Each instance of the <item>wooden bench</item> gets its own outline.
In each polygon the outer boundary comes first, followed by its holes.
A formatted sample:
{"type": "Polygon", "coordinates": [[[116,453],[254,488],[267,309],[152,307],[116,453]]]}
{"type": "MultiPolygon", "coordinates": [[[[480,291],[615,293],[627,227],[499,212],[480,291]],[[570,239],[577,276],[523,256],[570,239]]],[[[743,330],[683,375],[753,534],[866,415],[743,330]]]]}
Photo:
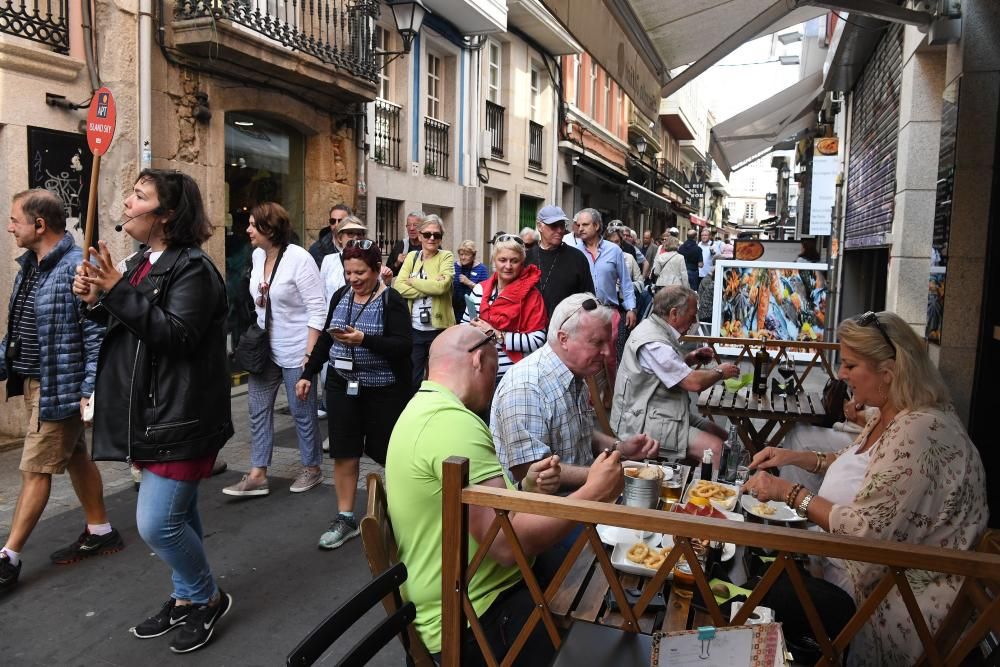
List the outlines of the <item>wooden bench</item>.
{"type": "Polygon", "coordinates": [[[688,561],[712,623],[718,627],[744,624],[780,575],[786,572],[824,656],[819,665],[839,665],[846,648],[888,594],[898,588],[926,652],[921,665],[960,665],[991,632],[1000,636],[1000,562],[995,535],[984,540],[981,551],[959,551],[693,516],[479,486],[468,485],[468,459],[452,456],[444,464],[442,580],[442,666],[460,667],[461,647],[468,622],[489,665],[511,665],[538,623],[542,623],[556,650],[563,642],[554,612],[563,602],[555,597],[566,579],[579,569],[575,564],[588,542],[621,613],[619,628],[626,632],[643,632],[640,620],[681,555],[688,561]],[[492,656],[467,594],[467,586],[501,529],[510,543],[526,585],[537,606],[505,657],[492,656]],[[853,560],[887,566],[883,576],[868,598],[861,601],[853,617],[837,637],[828,636],[793,559],[795,553],[853,560]],[[692,548],[692,537],[774,550],[775,560],[731,622],[723,616],[692,548]],[[673,535],[675,547],[653,577],[647,581],[636,604],[629,605],[623,587],[596,532],[597,523],[673,535]],[[581,524],[584,529],[546,589],[542,591],[509,521],[511,511],[562,518],[581,524]],[[911,568],[966,577],[961,593],[943,627],[932,635],[921,614],[905,573],[911,568]],[[492,508],[497,516],[470,561],[468,550],[468,506],[492,508]]]}

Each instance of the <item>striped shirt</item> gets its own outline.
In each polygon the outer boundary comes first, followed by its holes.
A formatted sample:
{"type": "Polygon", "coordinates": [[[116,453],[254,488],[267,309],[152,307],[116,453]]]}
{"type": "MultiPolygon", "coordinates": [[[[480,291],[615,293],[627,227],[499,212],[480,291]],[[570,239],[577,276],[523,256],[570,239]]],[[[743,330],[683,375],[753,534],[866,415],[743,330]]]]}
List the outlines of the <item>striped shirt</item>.
{"type": "MultiPolygon", "coordinates": [[[[525,356],[542,347],[546,341],[546,332],[545,329],[531,332],[498,332],[503,334],[502,341],[497,342],[498,363],[497,378],[498,382],[515,363],[507,356],[507,350],[523,353],[525,356]]],[[[470,293],[470,297],[478,314],[483,298],[482,289],[482,283],[478,283],[470,293]]],[[[487,302],[491,304],[495,301],[499,293],[495,287],[487,302]]],[[[467,308],[462,319],[463,324],[471,321],[467,308]]]]}
{"type": "Polygon", "coordinates": [[[548,345],[544,345],[541,349],[514,366],[501,381],[494,397],[490,418],[490,426],[498,456],[504,468],[509,470],[516,466],[540,460],[552,454],[558,454],[563,463],[580,466],[589,466],[593,461],[592,441],[595,415],[584,378],[576,377],[548,345]]]}
{"type": "Polygon", "coordinates": [[[11,329],[17,337],[19,349],[17,357],[12,364],[13,370],[23,377],[40,378],[40,354],[35,305],[38,272],[37,267],[33,267],[23,281],[16,297],[12,315],[13,325],[11,329]]]}

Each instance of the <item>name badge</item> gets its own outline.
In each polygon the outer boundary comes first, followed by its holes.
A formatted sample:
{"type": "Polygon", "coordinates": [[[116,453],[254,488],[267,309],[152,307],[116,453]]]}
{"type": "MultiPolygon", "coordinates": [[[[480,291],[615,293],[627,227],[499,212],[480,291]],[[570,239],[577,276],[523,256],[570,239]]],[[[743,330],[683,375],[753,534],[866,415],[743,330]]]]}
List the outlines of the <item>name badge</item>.
{"type": "Polygon", "coordinates": [[[353,360],[350,358],[341,357],[337,357],[334,361],[334,368],[337,370],[346,371],[348,372],[353,371],[353,360]]]}
{"type": "Polygon", "coordinates": [[[354,380],[350,380],[347,384],[346,393],[347,396],[359,396],[360,385],[359,381],[354,380]]]}

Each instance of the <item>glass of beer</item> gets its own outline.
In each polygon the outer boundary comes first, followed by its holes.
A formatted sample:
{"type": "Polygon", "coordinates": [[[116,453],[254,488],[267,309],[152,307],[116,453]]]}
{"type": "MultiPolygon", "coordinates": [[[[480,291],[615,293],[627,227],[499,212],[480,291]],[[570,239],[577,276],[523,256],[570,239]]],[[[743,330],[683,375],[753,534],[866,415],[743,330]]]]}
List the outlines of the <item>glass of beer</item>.
{"type": "Polygon", "coordinates": [[[675,503],[679,502],[683,488],[687,473],[688,466],[677,464],[668,464],[663,467],[669,468],[673,473],[668,479],[664,479],[661,485],[660,494],[664,510],[670,511],[675,503]]]}

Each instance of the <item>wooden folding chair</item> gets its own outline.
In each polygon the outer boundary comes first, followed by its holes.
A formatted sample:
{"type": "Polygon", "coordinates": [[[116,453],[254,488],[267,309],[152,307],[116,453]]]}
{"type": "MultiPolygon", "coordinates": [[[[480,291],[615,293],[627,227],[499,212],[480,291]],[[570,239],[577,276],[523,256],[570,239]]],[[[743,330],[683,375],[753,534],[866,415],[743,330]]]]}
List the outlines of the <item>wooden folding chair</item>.
{"type": "MultiPolygon", "coordinates": [[[[378,577],[399,562],[397,546],[388,513],[386,494],[382,478],[377,473],[370,473],[367,477],[368,498],[366,514],[360,524],[361,536],[365,554],[373,577],[378,577]]],[[[426,647],[413,626],[408,625],[405,633],[400,633],[400,640],[415,667],[434,667],[435,665],[426,647]]],[[[387,614],[391,616],[397,612],[400,606],[400,601],[396,596],[386,595],[382,601],[387,614]]]]}

